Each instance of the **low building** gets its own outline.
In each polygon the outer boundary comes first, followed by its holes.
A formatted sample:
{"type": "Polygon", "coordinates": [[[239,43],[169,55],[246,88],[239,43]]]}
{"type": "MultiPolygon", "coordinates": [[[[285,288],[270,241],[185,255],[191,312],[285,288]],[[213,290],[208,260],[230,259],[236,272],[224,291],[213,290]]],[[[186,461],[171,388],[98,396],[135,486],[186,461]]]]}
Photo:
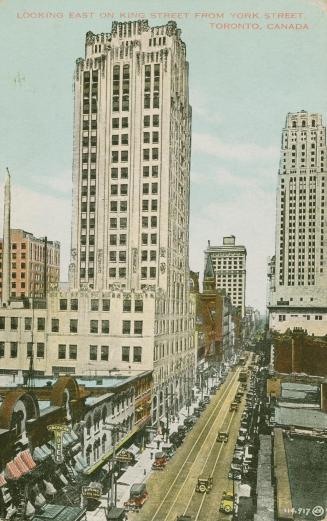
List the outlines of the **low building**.
{"type": "Polygon", "coordinates": [[[131,376],[142,371],[152,371],[155,390],[153,397],[153,419],[155,424],[165,412],[166,395],[171,396],[169,407],[178,411],[185,402],[189,381],[194,377],[195,365],[194,304],[192,296],[189,303],[190,319],[174,319],[174,326],[169,327],[163,311],[165,300],[164,293],[159,289],[144,288],[138,291],[124,289],[118,285],[108,291],[83,290],[66,290],[50,292],[46,300],[28,299],[18,302],[12,302],[0,311],[0,357],[3,373],[10,373],[22,370],[24,374],[28,373],[32,354],[34,370],[38,375],[46,375],[50,377],[60,374],[90,375],[107,376],[113,371],[129,371],[131,376]]]}
{"type": "Polygon", "coordinates": [[[112,465],[113,454],[119,452],[120,448],[134,442],[140,446],[144,443],[145,427],[150,421],[152,375],[148,372],[142,372],[133,376],[125,375],[113,376],[109,379],[76,379],[69,376],[60,377],[57,381],[35,379],[33,389],[19,388],[1,388],[0,417],[0,516],[8,516],[15,512],[22,512],[23,519],[27,518],[45,504],[47,498],[62,504],[79,504],[82,487],[94,482],[102,482],[103,486],[108,488],[111,473],[118,469],[112,465]],[[62,442],[58,444],[52,430],[63,429],[62,442]],[[107,462],[111,462],[110,471],[102,469],[107,462]]]}
{"type": "MultiPolygon", "coordinates": [[[[11,229],[10,233],[11,241],[11,250],[10,255],[11,259],[10,270],[10,294],[12,299],[25,297],[38,298],[43,298],[47,291],[58,287],[60,274],[60,243],[56,241],[50,241],[45,238],[36,238],[33,234],[20,229],[11,229]]],[[[0,266],[2,268],[3,244],[3,239],[0,239],[0,266]]],[[[0,269],[0,299],[2,299],[2,269],[0,269]]]]}
{"type": "Polygon", "coordinates": [[[327,376],[327,338],[310,336],[307,331],[300,328],[296,328],[293,330],[281,335],[273,335],[272,340],[272,347],[273,351],[272,356],[274,370],[279,373],[303,373],[314,376],[327,376]]]}

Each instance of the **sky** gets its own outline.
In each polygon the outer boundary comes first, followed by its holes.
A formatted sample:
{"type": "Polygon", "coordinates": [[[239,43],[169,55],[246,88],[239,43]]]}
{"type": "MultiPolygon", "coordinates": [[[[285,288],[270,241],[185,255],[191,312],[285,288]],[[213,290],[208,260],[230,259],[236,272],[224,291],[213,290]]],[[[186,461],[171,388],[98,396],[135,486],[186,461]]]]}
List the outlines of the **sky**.
{"type": "MultiPolygon", "coordinates": [[[[142,18],[148,18],[150,25],[161,25],[173,18],[182,30],[182,38],[186,45],[190,71],[190,100],[193,115],[192,123],[191,206],[190,229],[190,269],[203,272],[204,254],[209,239],[212,245],[221,245],[223,236],[233,234],[237,242],[247,247],[247,288],[246,303],[264,311],[266,299],[266,259],[274,252],[275,204],[281,134],[287,113],[303,110],[322,113],[325,123],[327,112],[327,63],[325,56],[327,45],[327,4],[318,0],[223,0],[181,1],[161,0],[147,1],[131,0],[0,0],[1,47],[0,106],[0,186],[4,182],[5,170],[9,166],[12,177],[12,226],[61,242],[61,256],[62,280],[66,280],[69,261],[71,206],[71,179],[73,120],[73,77],[75,60],[84,54],[85,33],[90,30],[96,33],[110,32],[113,20],[127,21],[142,18]]],[[[1,191],[0,204],[2,208],[3,196],[1,191]]]]}

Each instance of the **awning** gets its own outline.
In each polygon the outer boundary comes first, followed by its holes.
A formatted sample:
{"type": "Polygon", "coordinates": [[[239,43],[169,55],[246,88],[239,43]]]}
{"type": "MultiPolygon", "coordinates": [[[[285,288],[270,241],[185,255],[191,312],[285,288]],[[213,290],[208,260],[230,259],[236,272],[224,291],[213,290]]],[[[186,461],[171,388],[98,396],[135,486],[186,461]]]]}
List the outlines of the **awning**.
{"type": "Polygon", "coordinates": [[[37,462],[41,462],[48,458],[48,454],[41,448],[43,447],[36,447],[33,452],[33,459],[37,461],[37,462]]]}
{"type": "Polygon", "coordinates": [[[74,467],[77,472],[84,472],[88,465],[86,461],[81,454],[78,454],[74,456],[74,458],[76,462],[75,467],[74,467]]]}
{"type": "Polygon", "coordinates": [[[21,453],[20,453],[14,458],[14,462],[21,472],[22,475],[26,474],[31,471],[30,470],[21,457],[21,453]]]}
{"type": "Polygon", "coordinates": [[[22,473],[19,468],[18,468],[14,462],[15,461],[11,461],[6,464],[5,473],[6,477],[9,479],[15,480],[19,479],[22,475],[22,473]]]}
{"type": "Polygon", "coordinates": [[[0,487],[1,487],[7,484],[6,480],[3,473],[1,473],[0,476],[0,487]]]}
{"type": "Polygon", "coordinates": [[[140,452],[140,448],[133,444],[125,450],[128,452],[129,452],[135,456],[139,454],[140,452]]]}
{"type": "Polygon", "coordinates": [[[23,461],[27,466],[30,469],[28,470],[33,470],[36,466],[36,464],[32,457],[31,453],[30,452],[28,448],[20,453],[20,456],[23,461]]]}
{"type": "Polygon", "coordinates": [[[31,502],[29,500],[26,505],[26,509],[25,513],[26,517],[30,518],[31,517],[35,514],[35,509],[31,502]]]}
{"type": "Polygon", "coordinates": [[[39,507],[39,508],[43,507],[46,503],[46,500],[43,494],[39,493],[36,497],[34,502],[35,506],[39,507]]]}
{"type": "Polygon", "coordinates": [[[47,481],[44,478],[43,482],[45,486],[45,494],[48,495],[52,496],[56,494],[57,492],[56,488],[54,486],[51,482],[47,481]]]}

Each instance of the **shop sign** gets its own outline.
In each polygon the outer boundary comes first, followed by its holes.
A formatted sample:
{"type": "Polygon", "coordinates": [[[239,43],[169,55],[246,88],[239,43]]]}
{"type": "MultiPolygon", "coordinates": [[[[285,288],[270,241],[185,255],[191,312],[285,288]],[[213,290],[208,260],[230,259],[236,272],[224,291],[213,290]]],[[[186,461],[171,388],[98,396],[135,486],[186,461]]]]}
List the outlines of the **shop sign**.
{"type": "Polygon", "coordinates": [[[55,461],[60,464],[63,460],[63,433],[65,432],[69,432],[69,429],[70,430],[68,426],[63,424],[52,424],[47,427],[48,431],[52,432],[54,433],[55,447],[55,461]]]}
{"type": "Polygon", "coordinates": [[[102,489],[100,486],[96,487],[84,486],[82,488],[82,493],[83,497],[97,499],[101,498],[102,493],[102,489]]]}
{"type": "Polygon", "coordinates": [[[116,461],[124,463],[125,462],[129,463],[133,463],[134,461],[134,455],[129,452],[125,450],[122,450],[120,453],[115,456],[115,459],[116,461]]]}

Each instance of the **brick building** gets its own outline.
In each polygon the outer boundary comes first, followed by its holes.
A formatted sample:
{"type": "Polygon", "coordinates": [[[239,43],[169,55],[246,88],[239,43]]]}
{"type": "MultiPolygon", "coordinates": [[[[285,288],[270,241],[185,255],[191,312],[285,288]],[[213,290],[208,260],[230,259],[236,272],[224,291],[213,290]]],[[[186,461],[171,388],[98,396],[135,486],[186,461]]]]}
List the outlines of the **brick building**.
{"type": "MultiPolygon", "coordinates": [[[[33,234],[20,229],[11,229],[10,276],[10,293],[12,298],[22,297],[41,298],[44,296],[45,289],[54,289],[58,287],[60,272],[60,243],[56,241],[49,241],[44,238],[36,238],[33,234]],[[46,288],[44,287],[45,274],[46,272],[46,288]]],[[[2,298],[2,279],[3,239],[0,239],[0,298],[2,298]]]]}

